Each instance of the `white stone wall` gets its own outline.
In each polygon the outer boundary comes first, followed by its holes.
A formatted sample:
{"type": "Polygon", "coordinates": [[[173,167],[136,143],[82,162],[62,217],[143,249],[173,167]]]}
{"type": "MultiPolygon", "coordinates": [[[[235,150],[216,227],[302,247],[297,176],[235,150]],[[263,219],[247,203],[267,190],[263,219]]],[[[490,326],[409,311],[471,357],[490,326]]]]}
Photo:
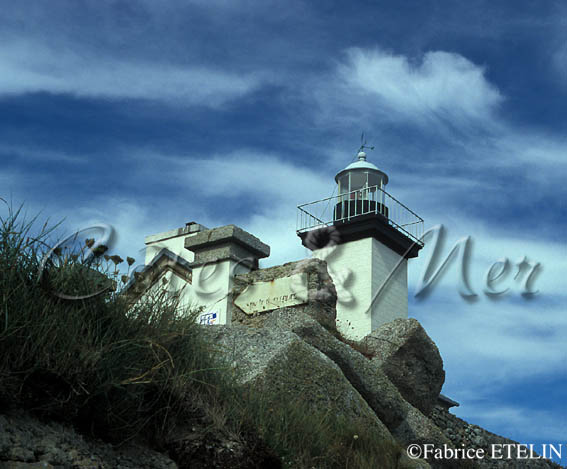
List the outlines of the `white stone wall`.
{"type": "Polygon", "coordinates": [[[192,284],[190,287],[192,303],[203,308],[203,314],[217,314],[217,320],[214,324],[231,324],[231,319],[230,315],[232,299],[231,295],[234,276],[243,273],[247,273],[250,269],[233,260],[223,260],[211,264],[195,267],[192,274],[192,284]]]}
{"type": "Polygon", "coordinates": [[[407,260],[386,246],[372,238],[372,293],[376,298],[372,305],[372,319],[371,330],[375,329],[387,322],[393,321],[395,319],[408,317],[408,295],[407,272],[407,260]]]}
{"type": "Polygon", "coordinates": [[[146,237],[145,240],[146,249],[145,258],[145,265],[148,265],[157,254],[164,248],[166,248],[178,256],[190,262],[194,262],[194,253],[184,248],[184,241],[186,237],[193,236],[197,233],[187,234],[183,228],[146,237]]]}
{"type": "Polygon", "coordinates": [[[371,332],[371,315],[369,310],[371,302],[371,291],[372,263],[371,252],[372,248],[371,237],[342,244],[333,248],[327,248],[314,251],[312,256],[326,261],[330,275],[337,290],[337,328],[345,337],[356,338],[365,331],[371,332]]]}
{"type": "MultiPolygon", "coordinates": [[[[180,300],[180,309],[202,309],[201,319],[211,318],[210,323],[219,324],[231,324],[230,312],[232,300],[231,296],[234,275],[250,272],[250,269],[235,261],[226,259],[218,261],[213,258],[209,263],[192,268],[192,285],[171,271],[166,271],[151,290],[164,287],[173,295],[178,293],[180,300]],[[162,284],[163,277],[167,280],[167,285],[162,284]],[[217,315],[213,320],[212,315],[217,315]]],[[[145,264],[149,265],[159,252],[165,248],[181,258],[191,263],[195,261],[195,254],[185,247],[185,240],[200,233],[205,227],[193,224],[185,227],[145,237],[146,251],[145,264]]],[[[215,254],[223,256],[222,251],[215,254]]]]}
{"type": "Polygon", "coordinates": [[[346,338],[361,339],[379,326],[394,319],[408,317],[407,260],[373,238],[365,238],[343,244],[333,248],[327,248],[314,251],[312,256],[327,261],[329,273],[337,290],[337,328],[346,338]],[[382,284],[390,275],[390,278],[374,302],[372,301],[382,284]],[[392,271],[401,258],[401,263],[392,275],[392,271]]]}
{"type": "Polygon", "coordinates": [[[165,289],[170,296],[178,295],[179,299],[179,309],[180,313],[184,313],[195,306],[191,291],[191,285],[184,279],[180,277],[174,272],[170,270],[166,270],[154,284],[150,287],[148,291],[141,296],[138,302],[142,303],[148,300],[149,297],[157,294],[165,289]],[[166,283],[162,282],[165,278],[166,283]]]}

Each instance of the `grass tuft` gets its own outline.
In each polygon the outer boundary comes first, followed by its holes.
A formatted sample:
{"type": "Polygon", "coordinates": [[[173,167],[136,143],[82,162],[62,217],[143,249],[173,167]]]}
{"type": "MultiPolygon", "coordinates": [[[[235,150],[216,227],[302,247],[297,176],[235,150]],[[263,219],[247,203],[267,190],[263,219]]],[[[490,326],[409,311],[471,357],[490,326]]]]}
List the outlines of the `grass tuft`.
{"type": "MultiPolygon", "coordinates": [[[[213,467],[211,458],[220,458],[216,467],[261,467],[261,461],[270,461],[271,467],[316,468],[356,468],[395,467],[401,449],[396,445],[383,442],[378,434],[362,422],[341,419],[330,412],[313,411],[300,399],[272,398],[247,392],[237,386],[233,370],[215,358],[213,345],[206,342],[196,319],[196,311],[180,310],[177,298],[158,288],[135,306],[116,286],[125,284],[128,276],[120,274],[117,266],[125,262],[118,256],[109,254],[107,246],[97,246],[93,239],[73,240],[64,247],[49,241],[54,231],[46,223],[36,232],[37,217],[26,222],[20,208],[8,207],[8,214],[0,219],[0,405],[27,409],[41,416],[71,423],[86,432],[118,444],[142,436],[157,448],[168,449],[180,467],[213,467]],[[230,439],[243,450],[223,458],[221,452],[209,453],[211,440],[224,448],[230,439]]],[[[134,258],[126,257],[128,268],[134,263],[134,258]]]]}
{"type": "Polygon", "coordinates": [[[10,206],[7,217],[0,218],[0,401],[13,406],[22,406],[44,416],[75,423],[114,441],[124,441],[142,433],[155,435],[158,440],[172,420],[182,415],[187,396],[217,385],[224,379],[220,370],[211,365],[208,345],[202,339],[192,311],[180,311],[176,300],[161,292],[155,292],[143,303],[131,308],[127,301],[111,287],[114,281],[108,275],[108,263],[115,267],[121,259],[113,255],[108,261],[100,256],[84,256],[85,251],[73,253],[52,250],[47,237],[53,232],[44,225],[38,234],[32,234],[33,223],[21,219],[21,207],[14,211],[10,206]]]}

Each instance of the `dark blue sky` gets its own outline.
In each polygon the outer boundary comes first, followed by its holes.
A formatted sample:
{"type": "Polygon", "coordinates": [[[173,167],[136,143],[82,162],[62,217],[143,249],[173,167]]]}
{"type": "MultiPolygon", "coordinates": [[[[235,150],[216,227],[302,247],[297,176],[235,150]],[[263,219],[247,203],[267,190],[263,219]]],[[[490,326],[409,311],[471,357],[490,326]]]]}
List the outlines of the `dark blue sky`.
{"type": "Polygon", "coordinates": [[[266,266],[308,256],[295,235],[295,205],[332,195],[335,174],[354,158],[362,131],[376,148],[368,157],[390,176],[389,192],[424,218],[427,227],[443,223],[448,233],[447,249],[461,237],[471,235],[474,241],[470,275],[480,300],[470,305],[458,296],[456,265],[450,268],[428,299],[419,302],[412,297],[428,251],[410,265],[410,315],[420,319],[440,348],[448,375],[444,391],[462,404],[456,413],[493,431],[528,442],[553,442],[565,437],[566,407],[557,391],[567,384],[566,248],[567,190],[567,3],[559,1],[490,1],[289,2],[220,0],[66,1],[0,3],[0,196],[56,220],[66,218],[62,229],[70,231],[95,223],[110,223],[118,233],[117,252],[142,259],[143,236],[178,227],[191,219],[211,227],[234,222],[273,246],[266,266]],[[482,291],[485,272],[499,258],[517,260],[524,256],[543,265],[536,299],[524,301],[518,283],[498,302],[489,301],[482,291]]]}

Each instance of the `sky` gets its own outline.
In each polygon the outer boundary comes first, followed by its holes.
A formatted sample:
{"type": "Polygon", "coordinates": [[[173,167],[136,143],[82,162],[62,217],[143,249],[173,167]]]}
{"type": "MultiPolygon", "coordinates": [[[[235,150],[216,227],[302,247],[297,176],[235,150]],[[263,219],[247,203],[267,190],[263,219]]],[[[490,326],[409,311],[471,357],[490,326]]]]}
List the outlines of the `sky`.
{"type": "Polygon", "coordinates": [[[431,234],[418,259],[409,261],[409,315],[419,320],[440,349],[447,373],[443,393],[462,404],[453,413],[488,430],[527,443],[565,443],[567,408],[564,397],[567,384],[566,236],[567,226],[567,3],[560,1],[441,1],[423,0],[324,2],[255,0],[0,1],[0,197],[61,225],[68,233],[96,223],[110,224],[117,234],[114,251],[143,261],[144,237],[196,221],[208,227],[238,224],[271,246],[272,255],[260,265],[269,266],[310,256],[295,234],[297,205],[333,195],[335,174],[354,159],[363,131],[369,144],[368,159],[389,175],[387,191],[423,218],[427,229],[443,224],[445,241],[441,261],[456,242],[470,236],[469,282],[476,296],[467,300],[459,292],[460,263],[456,256],[425,295],[416,295],[434,245],[431,234]],[[497,289],[509,289],[499,296],[487,294],[486,275],[492,264],[508,259],[510,270],[497,289]],[[522,259],[540,271],[530,287],[536,294],[522,295],[526,282],[514,277],[522,259]]]}

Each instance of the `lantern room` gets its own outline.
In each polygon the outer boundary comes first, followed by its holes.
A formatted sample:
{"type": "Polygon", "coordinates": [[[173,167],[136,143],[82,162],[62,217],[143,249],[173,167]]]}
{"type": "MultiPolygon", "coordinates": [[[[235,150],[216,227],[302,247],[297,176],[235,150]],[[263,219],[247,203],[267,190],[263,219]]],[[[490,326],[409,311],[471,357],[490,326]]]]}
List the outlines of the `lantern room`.
{"type": "Polygon", "coordinates": [[[374,165],[366,160],[366,152],[360,151],[357,156],[358,160],[350,164],[344,169],[339,172],[335,177],[338,187],[339,200],[335,207],[334,222],[349,220],[353,217],[371,212],[378,213],[388,217],[388,209],[385,204],[384,189],[388,182],[388,176],[374,165]]]}
{"type": "Polygon", "coordinates": [[[384,190],[389,180],[388,176],[367,160],[364,148],[370,148],[363,143],[357,155],[357,159],[335,175],[338,194],[298,206],[298,233],[303,245],[312,251],[313,256],[326,261],[328,272],[335,284],[337,292],[336,315],[337,329],[346,337],[356,340],[360,340],[378,327],[397,318],[408,318],[407,260],[416,257],[422,247],[423,219],[384,190]]]}

